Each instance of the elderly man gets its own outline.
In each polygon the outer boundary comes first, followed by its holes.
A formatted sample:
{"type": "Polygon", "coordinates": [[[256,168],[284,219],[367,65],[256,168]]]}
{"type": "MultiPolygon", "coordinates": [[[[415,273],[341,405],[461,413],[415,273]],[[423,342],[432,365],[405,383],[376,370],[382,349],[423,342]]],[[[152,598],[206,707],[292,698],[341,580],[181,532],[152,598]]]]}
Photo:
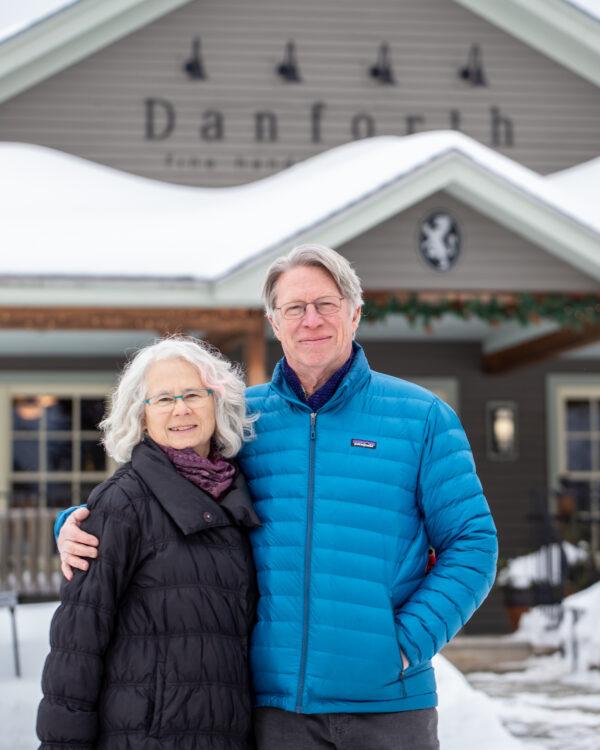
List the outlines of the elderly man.
{"type": "MultiPolygon", "coordinates": [[[[444,402],[419,386],[371,370],[361,347],[353,341],[360,319],[362,295],[359,279],[349,263],[334,250],[308,244],[277,260],[268,271],[263,293],[267,316],[284,352],[270,383],[248,389],[249,409],[260,413],[256,440],[246,445],[240,457],[262,525],[252,536],[261,598],[251,651],[251,664],[256,702],[256,734],[259,750],[302,750],[332,748],[339,750],[433,750],[438,747],[435,679],[430,659],[455,635],[485,598],[494,580],[497,549],[495,529],[475,471],[471,450],[458,418],[444,402]],[[430,547],[434,547],[437,560],[431,567],[430,547]]],[[[64,565],[86,566],[79,556],[96,553],[76,523],[67,523],[58,539],[64,565]]]]}

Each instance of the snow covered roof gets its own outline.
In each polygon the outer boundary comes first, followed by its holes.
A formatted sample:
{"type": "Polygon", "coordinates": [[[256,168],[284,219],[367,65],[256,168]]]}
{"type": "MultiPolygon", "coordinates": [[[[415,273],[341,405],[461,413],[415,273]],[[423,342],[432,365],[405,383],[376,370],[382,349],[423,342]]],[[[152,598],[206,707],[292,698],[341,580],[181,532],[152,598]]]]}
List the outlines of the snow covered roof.
{"type": "Polygon", "coordinates": [[[465,135],[452,131],[437,131],[405,137],[379,137],[343,145],[268,178],[244,186],[225,188],[201,188],[173,185],[130,175],[43,147],[23,144],[0,144],[0,198],[3,208],[0,243],[8,252],[0,253],[0,277],[93,277],[187,279],[214,283],[260,260],[267,260],[302,240],[322,241],[336,247],[438,190],[445,190],[528,238],[593,277],[600,280],[600,215],[592,203],[591,190],[600,172],[600,159],[546,179],[465,135]]]}
{"type": "Polygon", "coordinates": [[[563,0],[577,9],[585,13],[596,20],[600,22],[600,0],[563,0]]]}
{"type": "Polygon", "coordinates": [[[57,0],[38,0],[42,15],[36,19],[28,10],[36,0],[30,0],[23,4],[23,11],[18,11],[23,0],[13,0],[14,7],[10,15],[6,14],[7,26],[6,33],[0,32],[0,102],[4,101],[91,55],[97,51],[147,25],[192,0],[84,0],[65,0],[61,3],[57,0]]]}
{"type": "Polygon", "coordinates": [[[36,24],[41,23],[54,14],[59,12],[68,6],[81,0],[21,0],[17,2],[0,4],[0,42],[26,30],[36,24]]]}

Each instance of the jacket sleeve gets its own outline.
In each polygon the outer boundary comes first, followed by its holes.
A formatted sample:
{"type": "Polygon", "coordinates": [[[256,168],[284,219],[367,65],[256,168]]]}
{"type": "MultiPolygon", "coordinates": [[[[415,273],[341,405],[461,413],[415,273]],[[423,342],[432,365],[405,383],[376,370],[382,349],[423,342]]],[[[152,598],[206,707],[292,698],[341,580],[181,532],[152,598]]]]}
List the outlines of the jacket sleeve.
{"type": "Polygon", "coordinates": [[[399,643],[411,666],[428,660],[448,643],[478,608],[489,592],[495,578],[497,555],[496,530],[476,471],[470,446],[459,419],[449,406],[436,399],[429,412],[425,432],[417,489],[417,496],[429,541],[436,551],[437,562],[421,584],[396,613],[397,630],[399,643]]]}
{"type": "Polygon", "coordinates": [[[79,508],[84,508],[88,506],[86,504],[82,504],[78,506],[73,506],[64,510],[60,512],[56,518],[53,529],[54,536],[57,543],[58,537],[62,527],[72,513],[79,508]]]}
{"type": "Polygon", "coordinates": [[[63,582],[61,589],[61,602],[52,620],[50,631],[50,652],[46,660],[42,677],[43,698],[38,709],[37,732],[44,750],[62,749],[81,750],[94,747],[98,736],[98,702],[103,676],[104,656],[111,639],[118,603],[134,571],[138,556],[140,533],[136,514],[127,496],[111,480],[93,492],[89,505],[91,514],[81,526],[101,540],[98,558],[92,559],[87,572],[76,570],[72,580],[63,582]]]}

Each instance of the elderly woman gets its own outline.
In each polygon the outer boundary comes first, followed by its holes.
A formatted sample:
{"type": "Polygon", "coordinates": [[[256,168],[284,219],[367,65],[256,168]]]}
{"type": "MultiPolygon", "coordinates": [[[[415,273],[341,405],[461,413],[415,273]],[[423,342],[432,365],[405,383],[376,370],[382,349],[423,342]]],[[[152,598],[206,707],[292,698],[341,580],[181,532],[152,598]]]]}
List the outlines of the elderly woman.
{"type": "Polygon", "coordinates": [[[198,341],[173,337],[143,349],[126,366],[113,397],[112,409],[101,425],[107,452],[123,466],[91,493],[88,508],[93,511],[82,526],[103,542],[86,575],[77,571],[61,590],[61,603],[51,623],[51,651],[45,664],[37,728],[44,749],[83,748],[240,750],[250,747],[251,706],[247,665],[247,639],[253,623],[256,593],[248,529],[258,524],[243,476],[231,460],[252,432],[251,419],[246,416],[242,380],[232,365],[198,341]]]}

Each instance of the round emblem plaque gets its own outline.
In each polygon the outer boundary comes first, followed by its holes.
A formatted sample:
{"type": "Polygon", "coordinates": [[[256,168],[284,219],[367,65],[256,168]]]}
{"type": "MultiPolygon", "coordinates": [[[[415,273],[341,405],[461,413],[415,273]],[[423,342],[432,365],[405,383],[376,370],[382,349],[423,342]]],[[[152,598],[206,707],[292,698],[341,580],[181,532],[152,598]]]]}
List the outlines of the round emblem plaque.
{"type": "Polygon", "coordinates": [[[461,252],[461,234],[457,222],[449,213],[442,211],[435,211],[428,215],[422,222],[419,229],[419,250],[422,258],[429,266],[437,271],[446,272],[453,268],[461,252]]]}

